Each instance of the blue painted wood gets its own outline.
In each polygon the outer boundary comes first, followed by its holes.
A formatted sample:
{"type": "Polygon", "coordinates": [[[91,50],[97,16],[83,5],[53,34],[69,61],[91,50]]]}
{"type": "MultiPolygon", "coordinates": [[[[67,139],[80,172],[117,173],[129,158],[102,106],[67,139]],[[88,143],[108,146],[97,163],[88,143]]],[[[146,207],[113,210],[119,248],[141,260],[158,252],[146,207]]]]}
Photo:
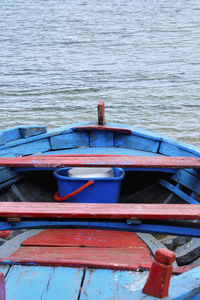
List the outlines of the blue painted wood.
{"type": "Polygon", "coordinates": [[[45,133],[47,131],[45,126],[23,126],[21,127],[14,127],[3,130],[0,131],[0,145],[3,145],[10,142],[18,140],[24,138],[28,138],[33,136],[38,135],[45,133]]]}
{"type": "Polygon", "coordinates": [[[149,223],[150,224],[129,224],[117,222],[107,222],[83,221],[57,221],[35,220],[33,221],[9,222],[0,222],[0,230],[10,230],[30,228],[39,228],[58,227],[62,226],[64,228],[72,227],[85,228],[104,229],[125,231],[132,232],[139,232],[156,233],[185,236],[200,237],[200,228],[198,228],[198,224],[195,228],[195,223],[193,223],[193,227],[187,227],[167,225],[157,225],[149,223]]]}
{"type": "Polygon", "coordinates": [[[7,168],[1,167],[0,170],[0,183],[4,182],[13,178],[17,177],[18,175],[13,169],[9,168],[7,168]]]}
{"type": "Polygon", "coordinates": [[[6,300],[15,300],[13,299],[28,300],[26,299],[33,300],[42,299],[43,295],[48,288],[48,284],[51,277],[53,273],[53,267],[26,266],[13,266],[6,277],[6,300]]]}
{"type": "Polygon", "coordinates": [[[160,181],[159,179],[159,183],[164,187],[171,191],[177,195],[182,199],[188,203],[193,204],[199,204],[199,202],[195,200],[191,197],[185,193],[175,186],[165,180],[161,179],[160,181]]]}
{"type": "Polygon", "coordinates": [[[71,154],[103,154],[124,155],[143,156],[162,156],[158,154],[146,151],[142,151],[138,150],[121,148],[109,147],[93,147],[87,148],[79,148],[69,149],[59,150],[49,151],[41,154],[44,155],[52,155],[71,154]]]}
{"type": "Polygon", "coordinates": [[[152,140],[148,138],[141,136],[132,135],[124,134],[116,134],[115,137],[115,147],[120,147],[132,149],[145,151],[157,153],[159,146],[160,141],[156,140],[152,140]]]}
{"type": "Polygon", "coordinates": [[[90,147],[113,147],[114,145],[114,136],[113,132],[108,131],[104,131],[92,130],[94,131],[90,131],[90,147]]]}
{"type": "Polygon", "coordinates": [[[200,156],[200,152],[198,148],[193,149],[192,146],[188,145],[188,147],[185,146],[177,142],[169,140],[165,140],[167,141],[162,141],[159,148],[158,153],[169,156],[185,156],[190,157],[188,156],[198,157],[200,156]]]}
{"type": "Polygon", "coordinates": [[[0,186],[0,190],[4,189],[19,181],[21,178],[22,177],[18,176],[16,177],[11,179],[6,181],[6,182],[1,183],[0,186]]]}
{"type": "Polygon", "coordinates": [[[13,127],[11,128],[10,128],[3,130],[0,131],[0,145],[3,145],[11,141],[16,140],[21,138],[21,135],[18,127],[13,127]]]}
{"type": "Polygon", "coordinates": [[[47,130],[46,126],[22,126],[24,127],[20,127],[19,129],[21,137],[22,138],[28,138],[42,134],[46,133],[47,131],[47,130]]]}
{"type": "Polygon", "coordinates": [[[75,133],[70,133],[58,135],[56,136],[50,137],[51,147],[53,150],[60,149],[65,149],[81,147],[89,147],[89,133],[87,132],[73,132],[75,133]]]}
{"type": "MultiPolygon", "coordinates": [[[[73,125],[69,125],[67,126],[66,126],[52,130],[46,133],[34,136],[29,137],[25,138],[27,139],[21,138],[17,140],[13,140],[3,145],[0,144],[0,150],[3,149],[7,149],[7,148],[15,146],[24,144],[28,142],[31,142],[43,139],[48,138],[52,136],[60,135],[61,134],[70,133],[74,132],[73,125]]],[[[1,139],[1,134],[5,131],[3,130],[1,131],[0,132],[0,141],[1,139]]],[[[77,126],[81,126],[84,124],[82,123],[80,124],[76,124],[77,126]]],[[[6,129],[9,130],[11,129],[6,129]]]]}
{"type": "Polygon", "coordinates": [[[198,194],[200,194],[200,178],[184,170],[180,170],[170,178],[172,179],[176,182],[181,184],[189,189],[194,192],[198,194]]]}
{"type": "Polygon", "coordinates": [[[119,299],[128,300],[137,300],[137,298],[133,298],[133,292],[139,289],[142,289],[145,283],[148,276],[148,271],[142,272],[133,272],[105,270],[87,270],[86,273],[82,289],[81,291],[80,300],[92,300],[96,299],[101,300],[110,300],[114,299],[121,300],[119,299]]]}
{"type": "Polygon", "coordinates": [[[160,134],[152,131],[135,126],[131,125],[115,123],[106,123],[106,126],[111,127],[117,128],[121,128],[130,130],[133,135],[135,135],[157,141],[162,139],[163,137],[164,136],[160,134]]]}
{"type": "MultiPolygon", "coordinates": [[[[20,156],[33,154],[42,152],[49,151],[51,148],[50,144],[49,139],[45,138],[47,139],[43,139],[35,141],[23,143],[23,144],[12,147],[2,150],[0,150],[0,156],[6,156],[10,157],[15,156],[20,156]]],[[[28,139],[27,140],[28,142],[28,139]]]]}
{"type": "Polygon", "coordinates": [[[48,284],[48,287],[44,292],[42,299],[45,300],[54,300],[73,299],[78,299],[78,297],[84,272],[83,269],[67,268],[61,267],[57,267],[53,269],[53,271],[52,275],[48,284]]]}

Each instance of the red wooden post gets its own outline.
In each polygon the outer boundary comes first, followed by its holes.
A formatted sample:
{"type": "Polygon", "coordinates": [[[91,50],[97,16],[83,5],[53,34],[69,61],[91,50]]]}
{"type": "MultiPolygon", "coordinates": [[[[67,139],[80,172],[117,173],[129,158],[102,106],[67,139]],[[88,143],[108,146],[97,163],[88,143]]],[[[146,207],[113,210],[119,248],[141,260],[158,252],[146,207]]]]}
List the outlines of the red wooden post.
{"type": "Polygon", "coordinates": [[[98,112],[98,125],[100,126],[104,126],[105,124],[105,108],[104,101],[100,101],[98,104],[97,108],[98,112]]]}
{"type": "Polygon", "coordinates": [[[2,272],[0,272],[0,300],[5,300],[5,278],[2,272]]]}
{"type": "Polygon", "coordinates": [[[175,253],[165,248],[160,248],[162,249],[157,250],[154,258],[155,260],[152,264],[151,270],[150,271],[149,276],[143,289],[143,293],[154,296],[155,297],[163,298],[168,296],[168,294],[169,284],[172,272],[172,265],[175,259],[176,255],[175,253]]]}

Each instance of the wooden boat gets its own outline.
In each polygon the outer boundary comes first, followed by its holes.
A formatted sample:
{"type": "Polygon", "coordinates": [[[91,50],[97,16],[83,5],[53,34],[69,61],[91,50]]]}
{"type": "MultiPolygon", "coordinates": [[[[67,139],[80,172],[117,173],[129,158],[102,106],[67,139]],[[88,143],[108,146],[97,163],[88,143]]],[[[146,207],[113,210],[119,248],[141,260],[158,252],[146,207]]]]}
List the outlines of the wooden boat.
{"type": "MultiPolygon", "coordinates": [[[[143,129],[116,124],[105,124],[104,105],[101,101],[98,106],[98,123],[77,124],[50,131],[42,126],[35,126],[5,129],[0,132],[0,253],[0,299],[16,299],[141,299],[156,299],[168,296],[167,299],[199,299],[200,295],[200,240],[200,230],[199,226],[200,212],[199,197],[200,191],[199,176],[200,160],[200,149],[181,143],[143,129]],[[57,195],[59,202],[55,201],[54,196],[58,186],[52,172],[62,167],[121,167],[125,172],[118,203],[105,203],[102,196],[102,203],[88,197],[88,203],[77,203],[73,201],[74,193],[66,202],[62,202],[62,195],[57,195]]],[[[84,191],[78,190],[79,195],[84,191]]]]}

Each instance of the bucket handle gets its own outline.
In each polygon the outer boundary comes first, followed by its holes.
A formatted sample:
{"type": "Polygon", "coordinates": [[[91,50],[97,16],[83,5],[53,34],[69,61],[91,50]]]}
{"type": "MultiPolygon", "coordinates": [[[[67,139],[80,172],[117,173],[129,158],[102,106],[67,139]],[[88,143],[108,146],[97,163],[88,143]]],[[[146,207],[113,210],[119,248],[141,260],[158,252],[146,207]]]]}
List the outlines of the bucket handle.
{"type": "Polygon", "coordinates": [[[95,181],[91,180],[89,181],[85,184],[76,190],[66,195],[61,197],[58,194],[58,190],[54,195],[54,200],[57,201],[64,201],[76,195],[80,192],[82,191],[93,184],[95,183],[93,182],[95,181]]]}

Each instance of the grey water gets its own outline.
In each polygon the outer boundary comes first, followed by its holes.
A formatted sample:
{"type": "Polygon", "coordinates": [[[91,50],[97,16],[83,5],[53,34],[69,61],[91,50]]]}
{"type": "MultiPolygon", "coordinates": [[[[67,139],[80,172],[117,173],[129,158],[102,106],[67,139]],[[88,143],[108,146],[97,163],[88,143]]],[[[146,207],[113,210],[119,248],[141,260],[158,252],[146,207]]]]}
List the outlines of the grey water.
{"type": "Polygon", "coordinates": [[[26,125],[44,124],[51,128],[81,121],[96,121],[96,106],[99,100],[104,100],[106,105],[106,119],[110,122],[118,122],[130,124],[149,129],[200,147],[200,0],[194,0],[95,0],[1,0],[0,7],[0,129],[13,126],[26,125]]]}

